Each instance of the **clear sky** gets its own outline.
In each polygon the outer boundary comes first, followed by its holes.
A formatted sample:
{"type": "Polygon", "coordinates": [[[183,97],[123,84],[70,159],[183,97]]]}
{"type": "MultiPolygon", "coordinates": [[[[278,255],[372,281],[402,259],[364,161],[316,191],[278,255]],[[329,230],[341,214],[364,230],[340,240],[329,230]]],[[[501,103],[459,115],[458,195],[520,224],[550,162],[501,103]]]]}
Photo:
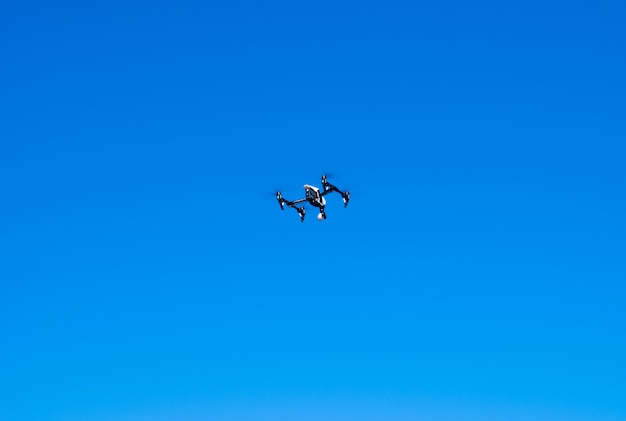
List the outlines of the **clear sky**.
{"type": "Polygon", "coordinates": [[[106,421],[287,420],[626,420],[626,3],[620,1],[424,2],[404,1],[128,2],[2,2],[0,11],[0,420],[106,421]],[[352,191],[350,207],[343,209],[340,196],[330,196],[326,222],[318,222],[312,209],[303,224],[291,208],[281,212],[271,193],[279,187],[288,199],[301,197],[303,183],[318,184],[323,172],[333,173],[333,182],[352,191]]]}

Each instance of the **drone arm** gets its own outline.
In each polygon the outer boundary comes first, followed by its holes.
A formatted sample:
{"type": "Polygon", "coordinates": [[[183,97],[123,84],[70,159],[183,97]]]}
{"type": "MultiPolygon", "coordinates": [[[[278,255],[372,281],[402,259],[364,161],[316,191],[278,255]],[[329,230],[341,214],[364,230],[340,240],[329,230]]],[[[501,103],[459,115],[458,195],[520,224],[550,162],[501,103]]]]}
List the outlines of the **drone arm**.
{"type": "Polygon", "coordinates": [[[283,205],[296,209],[298,209],[298,207],[294,205],[296,205],[306,201],[306,199],[299,199],[294,201],[290,201],[285,199],[281,197],[279,200],[280,205],[281,203],[281,208],[283,208],[283,205]]]}
{"type": "Polygon", "coordinates": [[[294,201],[290,201],[286,199],[283,197],[281,192],[277,190],[276,194],[276,198],[281,208],[281,210],[284,210],[284,205],[286,205],[290,207],[294,207],[293,205],[306,201],[306,199],[299,199],[294,201]]]}
{"type": "Polygon", "coordinates": [[[322,183],[324,191],[321,194],[321,196],[324,196],[330,193],[335,192],[339,193],[342,197],[344,202],[344,207],[347,207],[348,203],[350,199],[350,194],[348,190],[344,192],[339,189],[335,186],[328,182],[323,179],[322,183]]]}
{"type": "Polygon", "coordinates": [[[304,207],[304,206],[299,207],[295,206],[300,203],[304,202],[308,199],[300,199],[293,201],[289,201],[285,199],[280,196],[278,199],[281,209],[284,209],[284,205],[286,205],[296,210],[298,213],[300,217],[302,222],[304,222],[304,219],[306,211],[304,207]]]}
{"type": "Polygon", "coordinates": [[[324,196],[332,192],[337,192],[343,195],[343,192],[335,186],[329,183],[325,183],[323,187],[324,187],[324,191],[320,194],[323,196],[324,196]]]}
{"type": "Polygon", "coordinates": [[[285,204],[286,204],[291,207],[293,207],[293,205],[301,203],[307,201],[307,199],[305,198],[301,199],[298,199],[294,201],[289,201],[285,200],[285,204]]]}

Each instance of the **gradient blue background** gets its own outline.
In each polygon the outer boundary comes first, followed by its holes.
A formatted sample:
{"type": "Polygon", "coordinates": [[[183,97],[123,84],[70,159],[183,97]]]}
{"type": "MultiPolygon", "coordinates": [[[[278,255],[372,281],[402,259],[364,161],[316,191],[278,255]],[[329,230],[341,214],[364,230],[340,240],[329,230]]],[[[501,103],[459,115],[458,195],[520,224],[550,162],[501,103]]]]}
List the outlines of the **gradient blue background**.
{"type": "Polygon", "coordinates": [[[5,420],[577,420],[626,420],[626,168],[626,6],[623,1],[417,2],[326,1],[312,2],[2,2],[0,14],[0,419],[5,420]],[[334,172],[336,185],[352,190],[352,203],[343,210],[339,196],[331,197],[326,222],[318,223],[312,210],[303,225],[293,210],[281,212],[271,193],[279,187],[288,199],[301,196],[303,183],[318,184],[322,172],[334,172]]]}

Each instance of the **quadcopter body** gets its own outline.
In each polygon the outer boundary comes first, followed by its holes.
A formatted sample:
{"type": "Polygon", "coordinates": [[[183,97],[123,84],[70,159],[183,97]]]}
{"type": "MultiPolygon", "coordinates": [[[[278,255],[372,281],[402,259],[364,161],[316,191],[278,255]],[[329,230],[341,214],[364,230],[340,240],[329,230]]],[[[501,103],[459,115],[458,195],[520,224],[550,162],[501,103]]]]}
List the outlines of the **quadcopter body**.
{"type": "Polygon", "coordinates": [[[285,205],[294,209],[298,212],[302,222],[304,222],[304,218],[307,210],[302,206],[298,207],[297,205],[304,202],[308,202],[312,206],[319,208],[318,220],[323,221],[326,217],[325,209],[326,203],[325,195],[334,192],[341,194],[345,208],[350,200],[350,195],[349,191],[342,191],[335,186],[328,182],[326,174],[321,176],[322,189],[308,184],[304,185],[305,194],[304,198],[291,201],[285,199],[282,195],[280,191],[276,191],[276,198],[282,210],[284,210],[285,205]]]}

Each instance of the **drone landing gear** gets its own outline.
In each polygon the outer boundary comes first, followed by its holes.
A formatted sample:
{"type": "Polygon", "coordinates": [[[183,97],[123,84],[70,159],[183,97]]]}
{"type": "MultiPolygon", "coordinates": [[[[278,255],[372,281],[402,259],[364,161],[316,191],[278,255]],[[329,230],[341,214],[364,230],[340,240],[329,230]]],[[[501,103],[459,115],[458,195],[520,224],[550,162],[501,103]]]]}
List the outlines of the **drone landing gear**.
{"type": "Polygon", "coordinates": [[[281,208],[281,210],[284,210],[284,206],[286,205],[296,210],[300,216],[301,222],[304,222],[305,215],[306,213],[306,209],[302,206],[298,207],[294,204],[301,202],[302,200],[297,201],[295,202],[291,202],[283,198],[281,192],[277,190],[276,194],[276,198],[281,208]]]}
{"type": "Polygon", "coordinates": [[[304,222],[306,211],[305,207],[304,206],[296,207],[295,205],[288,202],[285,202],[286,205],[296,210],[300,216],[301,222],[304,222]]]}
{"type": "Polygon", "coordinates": [[[327,194],[331,192],[335,192],[339,193],[342,197],[344,205],[344,207],[347,207],[350,200],[350,192],[348,191],[343,192],[327,180],[327,176],[323,175],[321,179],[322,186],[324,191],[323,195],[327,194]]]}
{"type": "Polygon", "coordinates": [[[306,211],[305,207],[303,206],[297,207],[294,205],[289,203],[285,203],[288,204],[286,205],[296,210],[300,216],[301,222],[304,222],[306,211]]]}
{"type": "Polygon", "coordinates": [[[284,200],[280,191],[277,191],[276,194],[276,198],[278,202],[281,209],[282,210],[284,210],[284,204],[288,202],[285,199],[284,200]]]}

